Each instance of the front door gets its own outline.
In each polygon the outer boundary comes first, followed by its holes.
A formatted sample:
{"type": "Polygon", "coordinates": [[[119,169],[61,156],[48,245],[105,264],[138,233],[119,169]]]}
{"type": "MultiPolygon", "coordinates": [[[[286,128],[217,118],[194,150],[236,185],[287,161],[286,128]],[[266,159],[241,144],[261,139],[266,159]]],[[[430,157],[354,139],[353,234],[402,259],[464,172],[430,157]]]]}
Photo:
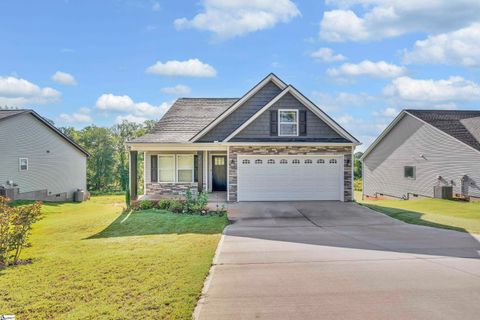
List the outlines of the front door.
{"type": "Polygon", "coordinates": [[[226,191],[227,189],[227,181],[226,177],[227,175],[226,156],[212,156],[212,191],[226,191]]]}

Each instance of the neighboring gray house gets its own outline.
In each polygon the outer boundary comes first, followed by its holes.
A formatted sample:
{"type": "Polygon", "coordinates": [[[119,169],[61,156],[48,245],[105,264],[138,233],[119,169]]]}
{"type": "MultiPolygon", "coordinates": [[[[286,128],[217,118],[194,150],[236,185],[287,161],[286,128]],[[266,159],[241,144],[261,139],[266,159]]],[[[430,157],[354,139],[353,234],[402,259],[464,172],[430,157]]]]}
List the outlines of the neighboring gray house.
{"type": "Polygon", "coordinates": [[[349,201],[353,200],[352,168],[352,157],[355,147],[360,143],[356,139],[292,86],[287,84],[271,73],[241,98],[179,98],[150,133],[127,143],[130,153],[130,188],[133,199],[137,196],[137,152],[144,152],[144,182],[145,198],[178,195],[188,189],[213,192],[224,192],[228,201],[336,200],[349,201]]]}
{"type": "Polygon", "coordinates": [[[363,163],[363,195],[375,197],[379,195],[403,198],[409,198],[413,196],[421,196],[432,197],[434,186],[453,186],[454,194],[472,197],[480,198],[480,111],[410,110],[404,110],[397,117],[364,153],[361,159],[363,163]]]}
{"type": "Polygon", "coordinates": [[[80,188],[86,191],[86,161],[89,154],[42,117],[32,110],[16,110],[0,109],[0,193],[14,199],[26,199],[52,201],[64,201],[72,199],[73,192],[80,188]]]}

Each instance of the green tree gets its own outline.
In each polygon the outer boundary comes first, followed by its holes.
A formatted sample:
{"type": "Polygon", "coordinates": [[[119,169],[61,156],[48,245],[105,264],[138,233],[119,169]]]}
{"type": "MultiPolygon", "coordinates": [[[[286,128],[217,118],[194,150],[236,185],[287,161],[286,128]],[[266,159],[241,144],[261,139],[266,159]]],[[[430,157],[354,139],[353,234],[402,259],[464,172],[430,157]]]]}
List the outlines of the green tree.
{"type": "Polygon", "coordinates": [[[88,126],[81,130],[78,139],[79,144],[85,148],[91,155],[87,162],[87,186],[88,190],[106,191],[112,187],[116,181],[115,172],[115,146],[114,137],[110,129],[99,127],[92,125],[93,126],[88,126]]]}
{"type": "Polygon", "coordinates": [[[362,163],[360,160],[360,159],[363,154],[362,152],[356,152],[354,155],[354,178],[357,179],[361,179],[362,177],[362,163]]]}

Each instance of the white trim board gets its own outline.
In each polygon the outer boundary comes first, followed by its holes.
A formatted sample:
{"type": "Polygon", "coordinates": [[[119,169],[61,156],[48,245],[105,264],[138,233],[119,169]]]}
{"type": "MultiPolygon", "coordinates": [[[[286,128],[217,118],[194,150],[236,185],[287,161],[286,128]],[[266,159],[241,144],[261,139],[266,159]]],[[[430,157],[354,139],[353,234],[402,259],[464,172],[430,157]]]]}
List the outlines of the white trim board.
{"type": "Polygon", "coordinates": [[[363,163],[364,160],[371,152],[383,139],[397,124],[397,123],[407,115],[419,121],[424,124],[428,125],[429,127],[433,128],[442,135],[447,136],[454,139],[460,143],[477,152],[480,152],[480,151],[474,148],[453,136],[445,132],[425,121],[419,118],[405,110],[402,110],[400,113],[375,140],[363,154],[360,159],[363,163]]]}
{"type": "Polygon", "coordinates": [[[271,81],[276,85],[282,90],[288,86],[272,72],[265,78],[256,85],[249,91],[240,99],[231,106],[223,113],[198,133],[190,139],[191,142],[195,142],[216,126],[219,123],[225,119],[225,118],[236,110],[261,89],[267,84],[271,81]]]}
{"type": "MultiPolygon", "coordinates": [[[[257,118],[277,102],[286,94],[289,93],[291,94],[308,109],[311,111],[328,125],[341,136],[351,141],[353,145],[358,145],[361,143],[334,121],[325,113],[304,96],[295,88],[293,86],[289,85],[281,92],[261,109],[245,122],[238,128],[227,137],[223,142],[227,142],[243,130],[257,118]]],[[[269,144],[267,141],[265,144],[269,144]]]]}

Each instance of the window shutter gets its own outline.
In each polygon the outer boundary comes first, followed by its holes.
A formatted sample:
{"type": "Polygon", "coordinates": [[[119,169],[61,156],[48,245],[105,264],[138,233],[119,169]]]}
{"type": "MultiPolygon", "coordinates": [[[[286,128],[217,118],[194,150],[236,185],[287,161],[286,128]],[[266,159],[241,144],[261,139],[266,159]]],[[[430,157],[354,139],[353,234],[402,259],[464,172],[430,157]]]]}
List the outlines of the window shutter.
{"type": "Polygon", "coordinates": [[[151,158],[151,182],[158,182],[158,156],[156,155],[152,155],[151,158]]]}
{"type": "Polygon", "coordinates": [[[276,110],[271,110],[270,113],[270,135],[273,136],[278,136],[278,111],[276,110]]]}
{"type": "Polygon", "coordinates": [[[307,134],[307,111],[305,110],[299,110],[299,135],[302,136],[306,136],[307,134]]]}

